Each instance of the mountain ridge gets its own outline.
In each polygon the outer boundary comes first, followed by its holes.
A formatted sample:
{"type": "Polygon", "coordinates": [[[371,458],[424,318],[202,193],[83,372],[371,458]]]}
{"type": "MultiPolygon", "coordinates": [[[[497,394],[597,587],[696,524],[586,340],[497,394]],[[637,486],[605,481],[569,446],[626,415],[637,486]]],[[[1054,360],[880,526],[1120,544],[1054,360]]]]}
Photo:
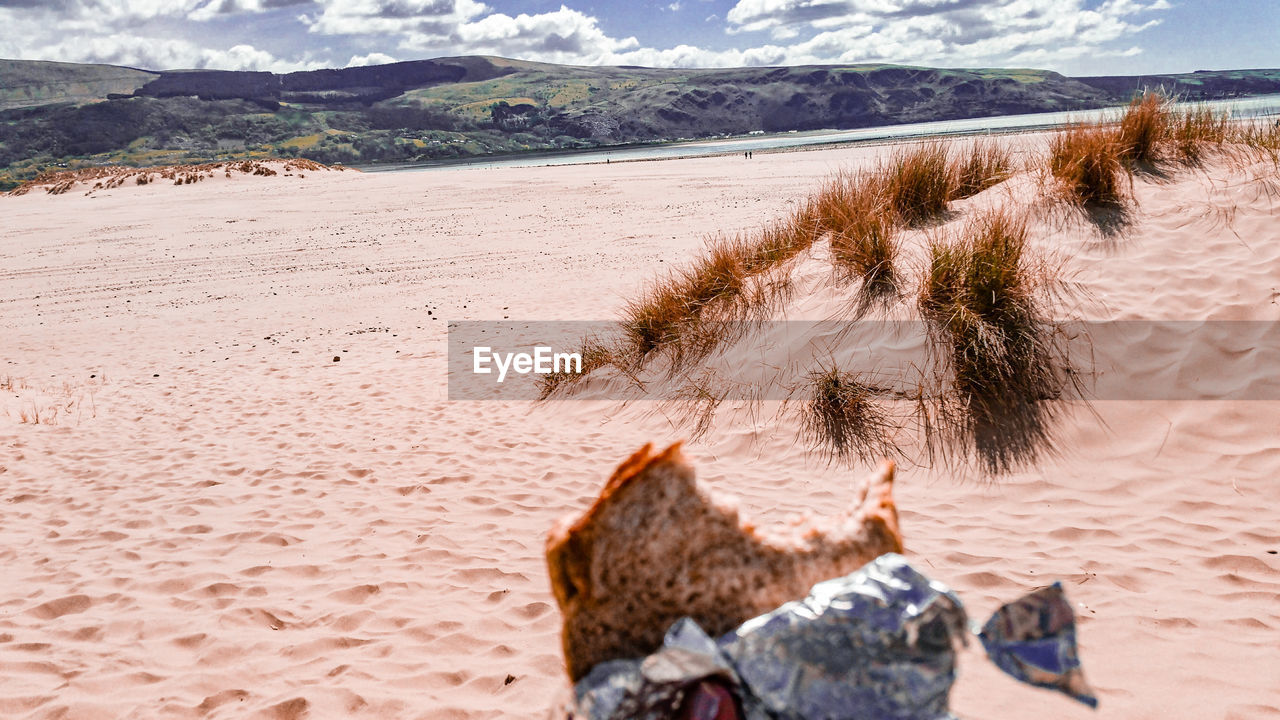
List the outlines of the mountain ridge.
{"type": "Polygon", "coordinates": [[[0,59],[0,183],[10,185],[50,167],[89,163],[149,164],[206,161],[239,157],[299,156],[330,163],[412,162],[534,150],[555,150],[773,131],[833,129],[1023,113],[1089,109],[1122,102],[1143,87],[1158,86],[1191,100],[1280,91],[1280,70],[1209,71],[1185,74],[1072,78],[1050,71],[1022,68],[948,68],[879,64],[690,69],[561,65],[488,56],[458,56],[359,67],[291,72],[147,69],[0,59]]]}

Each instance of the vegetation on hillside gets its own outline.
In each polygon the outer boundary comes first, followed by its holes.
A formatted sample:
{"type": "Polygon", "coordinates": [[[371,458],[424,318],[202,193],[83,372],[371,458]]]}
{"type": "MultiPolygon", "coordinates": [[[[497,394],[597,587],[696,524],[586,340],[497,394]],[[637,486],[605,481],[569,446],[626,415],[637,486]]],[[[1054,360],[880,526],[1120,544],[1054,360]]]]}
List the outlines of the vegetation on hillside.
{"type": "MultiPolygon", "coordinates": [[[[942,69],[886,65],[814,66],[696,70],[623,67],[575,67],[484,57],[460,57],[278,75],[265,72],[189,71],[153,72],[106,66],[0,60],[0,187],[11,187],[50,168],[118,164],[138,166],[271,157],[301,157],[331,164],[421,162],[539,150],[557,150],[771,131],[844,128],[1027,112],[1084,109],[1130,99],[1134,78],[1067,78],[1052,72],[1026,69],[942,69]]],[[[1241,71],[1191,76],[1161,76],[1160,81],[1195,87],[1198,94],[1280,91],[1280,71],[1241,71]]]]}

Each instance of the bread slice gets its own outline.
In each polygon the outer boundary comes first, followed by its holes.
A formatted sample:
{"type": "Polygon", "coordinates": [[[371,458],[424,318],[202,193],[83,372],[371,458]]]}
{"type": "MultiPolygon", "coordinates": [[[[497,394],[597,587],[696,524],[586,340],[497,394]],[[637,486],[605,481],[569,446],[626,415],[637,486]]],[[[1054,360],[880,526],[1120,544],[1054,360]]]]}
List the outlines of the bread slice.
{"type": "Polygon", "coordinates": [[[852,508],[836,517],[804,521],[766,533],[741,520],[734,503],[714,497],[697,483],[677,444],[656,455],[648,444],[618,467],[592,506],[580,517],[565,517],[549,532],[547,558],[552,587],[563,616],[563,649],[570,677],[576,682],[600,661],[645,656],[661,646],[665,632],[675,620],[689,615],[714,638],[786,602],[804,597],[814,583],[850,573],[883,553],[903,551],[896,509],[892,496],[893,464],[886,460],[878,472],[863,485],[852,508]]]}

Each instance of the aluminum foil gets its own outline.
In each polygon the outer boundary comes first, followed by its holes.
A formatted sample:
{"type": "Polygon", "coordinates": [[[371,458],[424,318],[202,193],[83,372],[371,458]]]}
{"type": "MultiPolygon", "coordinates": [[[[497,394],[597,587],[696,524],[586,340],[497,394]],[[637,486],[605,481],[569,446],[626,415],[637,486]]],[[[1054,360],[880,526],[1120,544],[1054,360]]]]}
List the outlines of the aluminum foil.
{"type": "MultiPolygon", "coordinates": [[[[733,667],[711,638],[691,619],[685,618],[676,622],[666,635],[663,648],[642,660],[617,660],[598,664],[575,685],[576,713],[572,716],[597,720],[666,720],[677,717],[677,713],[691,698],[710,696],[709,688],[699,687],[709,681],[730,689],[734,695],[741,696],[741,689],[733,667]]],[[[719,707],[710,707],[708,718],[720,717],[719,707]]]]}
{"type": "MultiPolygon", "coordinates": [[[[807,597],[751,620],[715,641],[688,617],[671,626],[661,649],[645,659],[611,661],[597,666],[576,684],[570,718],[589,720],[836,720],[955,720],[948,708],[949,693],[956,676],[956,648],[967,640],[966,615],[959,598],[944,585],[919,574],[900,554],[885,554],[848,576],[816,584],[807,597]],[[723,699],[730,694],[737,700],[731,708],[723,699]]],[[[1057,584],[1005,605],[990,619],[979,635],[991,659],[1006,672],[1025,683],[1058,690],[1093,706],[1097,702],[1082,675],[1075,643],[1074,614],[1057,584]]]]}
{"type": "Polygon", "coordinates": [[[1074,613],[1059,583],[1039,589],[1003,606],[993,614],[978,635],[991,661],[1014,678],[1032,685],[1060,691],[1092,707],[1097,707],[1098,701],[1085,679],[1078,655],[1075,632],[1074,613]]]}
{"type": "Polygon", "coordinates": [[[757,701],[771,718],[847,720],[882,717],[886,720],[944,720],[952,717],[947,710],[949,690],[955,678],[955,645],[965,638],[966,615],[959,600],[947,587],[929,580],[912,568],[900,554],[886,554],[851,575],[815,584],[808,597],[747,622],[721,639],[719,646],[731,659],[753,705],[757,701]]]}

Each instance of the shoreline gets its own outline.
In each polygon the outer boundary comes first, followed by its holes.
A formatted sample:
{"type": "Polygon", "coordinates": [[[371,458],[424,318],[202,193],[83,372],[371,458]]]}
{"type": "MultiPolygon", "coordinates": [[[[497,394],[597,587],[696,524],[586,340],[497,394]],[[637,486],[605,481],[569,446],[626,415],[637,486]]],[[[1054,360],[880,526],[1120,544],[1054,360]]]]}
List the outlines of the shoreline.
{"type": "MultiPolygon", "coordinates": [[[[484,169],[578,165],[594,165],[731,156],[747,151],[770,154],[899,143],[938,138],[959,138],[985,135],[1004,136],[1044,132],[1124,110],[1122,105],[1079,110],[950,119],[844,129],[830,129],[773,133],[762,136],[743,135],[710,139],[689,139],[666,142],[636,143],[561,151],[531,151],[523,153],[406,164],[355,164],[346,166],[370,174],[474,168],[484,169]],[[672,150],[695,145],[714,146],[736,144],[733,149],[664,154],[648,157],[627,157],[570,161],[574,157],[633,152],[672,150]],[[864,137],[852,137],[821,142],[802,142],[778,144],[779,139],[880,132],[864,137]],[[1046,118],[1050,116],[1057,118],[1046,122],[1010,125],[1006,123],[1023,118],[1046,118]],[[993,120],[994,127],[973,127],[946,129],[940,126],[959,124],[974,124],[993,120]],[[919,126],[932,126],[932,130],[898,135],[894,131],[919,126]],[[538,162],[565,158],[566,162],[538,162]]],[[[1254,113],[1243,115],[1242,119],[1280,115],[1280,94],[1266,94],[1245,98],[1189,103],[1188,105],[1234,110],[1246,103],[1253,105],[1254,113]]]]}

